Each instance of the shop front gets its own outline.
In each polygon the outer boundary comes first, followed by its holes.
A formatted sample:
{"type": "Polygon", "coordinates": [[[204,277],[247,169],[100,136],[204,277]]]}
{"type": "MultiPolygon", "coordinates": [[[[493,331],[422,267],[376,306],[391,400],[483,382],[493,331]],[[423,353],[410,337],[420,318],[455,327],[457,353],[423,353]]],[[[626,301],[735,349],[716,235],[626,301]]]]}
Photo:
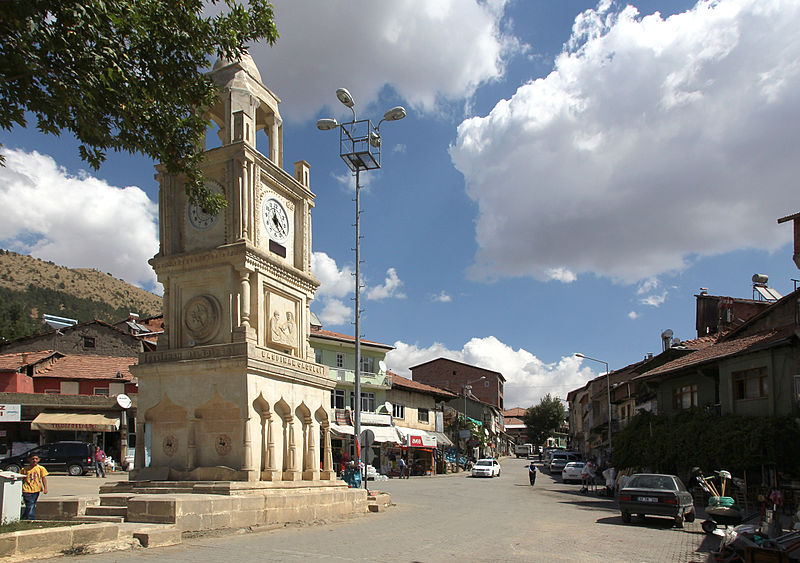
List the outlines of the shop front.
{"type": "MultiPolygon", "coordinates": [[[[436,474],[437,456],[437,440],[435,435],[425,430],[396,426],[402,441],[399,447],[390,453],[397,460],[401,455],[406,461],[411,476],[432,476],[436,474]]],[[[399,469],[395,460],[394,469],[389,475],[399,475],[399,469]]]]}
{"type": "MultiPolygon", "coordinates": [[[[388,474],[393,462],[389,453],[400,444],[400,437],[395,427],[391,425],[391,416],[372,413],[362,413],[361,436],[359,442],[364,451],[362,457],[366,464],[371,466],[380,474],[388,474]]],[[[337,475],[341,476],[347,463],[356,459],[357,455],[354,437],[354,427],[352,423],[352,411],[346,410],[342,412],[336,411],[336,423],[331,423],[333,461],[337,475]]]]}

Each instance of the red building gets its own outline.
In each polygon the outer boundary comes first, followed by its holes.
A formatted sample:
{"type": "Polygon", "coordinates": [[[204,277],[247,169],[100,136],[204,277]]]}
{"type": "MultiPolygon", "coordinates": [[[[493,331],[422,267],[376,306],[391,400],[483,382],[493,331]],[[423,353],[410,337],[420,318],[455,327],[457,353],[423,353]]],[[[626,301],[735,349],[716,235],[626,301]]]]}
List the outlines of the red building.
{"type": "Polygon", "coordinates": [[[456,361],[444,358],[439,358],[410,368],[413,380],[446,389],[458,395],[464,396],[466,386],[470,386],[469,392],[479,400],[496,407],[501,411],[504,409],[503,390],[505,379],[501,373],[456,361]]]}

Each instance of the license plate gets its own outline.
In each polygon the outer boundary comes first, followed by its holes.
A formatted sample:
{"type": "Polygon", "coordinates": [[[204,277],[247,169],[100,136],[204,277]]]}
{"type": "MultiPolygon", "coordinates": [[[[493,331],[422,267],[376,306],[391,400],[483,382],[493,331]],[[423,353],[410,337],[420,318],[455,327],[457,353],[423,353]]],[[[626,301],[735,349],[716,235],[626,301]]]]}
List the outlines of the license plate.
{"type": "Polygon", "coordinates": [[[659,498],[655,497],[637,497],[637,501],[642,502],[653,503],[657,503],[659,498]]]}

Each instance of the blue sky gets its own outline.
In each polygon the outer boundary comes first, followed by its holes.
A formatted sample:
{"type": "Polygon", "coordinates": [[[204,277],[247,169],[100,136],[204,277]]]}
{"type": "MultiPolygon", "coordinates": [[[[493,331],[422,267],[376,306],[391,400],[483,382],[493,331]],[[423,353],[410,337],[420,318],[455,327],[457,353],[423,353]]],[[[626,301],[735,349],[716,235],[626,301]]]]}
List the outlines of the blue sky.
{"type": "MultiPolygon", "coordinates": [[[[353,184],[339,158],[336,132],[319,132],[313,124],[320,117],[349,115],[334,97],[338,86],[350,89],[360,116],[378,120],[386,109],[402,103],[409,112],[406,120],[383,124],[383,169],[363,175],[362,247],[364,290],[363,336],[396,346],[386,359],[391,370],[407,376],[409,367],[442,355],[502,372],[506,378],[506,406],[529,406],[549,392],[562,397],[604,369],[574,356],[578,352],[607,361],[613,370],[660,351],[660,332],[670,327],[681,340],[694,337],[694,295],[704,286],[713,294],[750,298],[752,273],[769,274],[771,287],[788,294],[799,275],[791,259],[791,226],[776,224],[776,218],[800,211],[797,194],[800,87],[800,2],[775,0],[595,2],[559,0],[338,1],[282,0],[275,2],[280,41],[273,47],[258,45],[250,49],[266,85],[282,99],[285,169],[299,159],[311,163],[311,186],[317,197],[313,214],[314,270],[322,285],[312,308],[329,330],[352,332],[353,184]]],[[[31,127],[0,132],[8,166],[0,170],[1,246],[71,267],[93,267],[160,293],[147,261],[157,250],[154,163],[142,157],[114,153],[96,173],[78,159],[74,138],[42,136],[31,127]]]]}

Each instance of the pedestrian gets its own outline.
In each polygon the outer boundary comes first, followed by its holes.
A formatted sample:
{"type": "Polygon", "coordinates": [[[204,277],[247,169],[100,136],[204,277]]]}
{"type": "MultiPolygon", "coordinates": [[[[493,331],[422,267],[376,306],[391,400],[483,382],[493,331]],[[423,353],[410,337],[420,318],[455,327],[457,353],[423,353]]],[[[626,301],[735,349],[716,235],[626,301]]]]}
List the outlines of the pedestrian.
{"type": "Polygon", "coordinates": [[[407,468],[407,464],[403,456],[401,455],[398,460],[398,465],[400,474],[400,478],[408,478],[407,468]]]}
{"type": "Polygon", "coordinates": [[[25,477],[22,484],[22,493],[24,504],[21,515],[21,519],[26,520],[35,520],[35,506],[40,493],[47,494],[47,482],[46,477],[48,474],[47,470],[39,464],[40,459],[37,455],[32,455],[27,458],[27,465],[22,468],[21,472],[25,477]]]}
{"type": "Polygon", "coordinates": [[[101,477],[105,478],[105,466],[104,468],[105,457],[106,457],[104,452],[99,446],[95,446],[94,456],[95,476],[98,477],[103,476],[101,477]]]}
{"type": "Polygon", "coordinates": [[[537,471],[536,470],[534,463],[530,463],[528,467],[528,474],[531,487],[535,484],[536,476],[537,471]]]}
{"type": "Polygon", "coordinates": [[[608,466],[602,473],[605,480],[606,495],[610,497],[616,496],[615,495],[616,469],[612,466],[608,466]]]}

